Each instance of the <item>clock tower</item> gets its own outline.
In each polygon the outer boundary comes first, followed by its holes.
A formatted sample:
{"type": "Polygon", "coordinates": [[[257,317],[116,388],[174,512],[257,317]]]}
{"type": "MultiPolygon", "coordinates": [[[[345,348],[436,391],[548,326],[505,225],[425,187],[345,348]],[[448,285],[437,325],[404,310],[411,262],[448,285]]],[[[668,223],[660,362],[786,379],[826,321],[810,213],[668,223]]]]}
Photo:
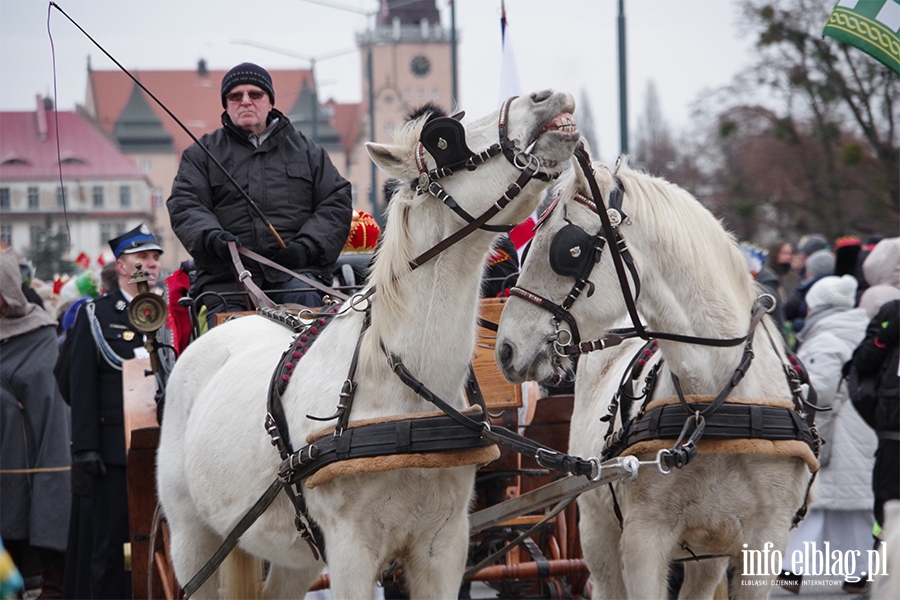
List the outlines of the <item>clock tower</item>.
{"type": "MultiPolygon", "coordinates": [[[[392,143],[394,131],[402,127],[411,111],[429,102],[433,102],[448,111],[452,110],[452,93],[451,38],[449,29],[441,26],[436,0],[382,0],[382,9],[378,14],[375,29],[356,35],[362,55],[363,77],[363,103],[366,108],[362,137],[381,143],[392,143]],[[371,67],[371,79],[368,71],[371,67]]],[[[373,213],[377,215],[385,206],[381,189],[386,175],[377,170],[356,168],[350,178],[357,186],[358,194],[367,193],[367,198],[356,198],[359,205],[369,204],[372,198],[377,199],[377,208],[373,207],[373,213]],[[359,177],[361,170],[366,170],[365,185],[359,177]],[[376,180],[373,188],[370,183],[373,174],[376,180]]],[[[359,168],[364,163],[355,156],[352,162],[359,168]]],[[[371,162],[362,147],[365,164],[371,162]]]]}

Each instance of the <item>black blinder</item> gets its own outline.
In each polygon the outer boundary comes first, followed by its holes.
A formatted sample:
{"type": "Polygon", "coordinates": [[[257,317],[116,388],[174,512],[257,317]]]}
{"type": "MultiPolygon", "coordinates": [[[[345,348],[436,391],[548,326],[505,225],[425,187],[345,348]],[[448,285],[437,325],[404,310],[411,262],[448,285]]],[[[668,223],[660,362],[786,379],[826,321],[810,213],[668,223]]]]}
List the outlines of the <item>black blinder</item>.
{"type": "Polygon", "coordinates": [[[434,159],[438,169],[463,162],[475,154],[467,146],[464,126],[457,120],[451,117],[438,117],[428,121],[423,127],[420,137],[420,141],[424,147],[434,159]]]}
{"type": "Polygon", "coordinates": [[[588,262],[597,260],[598,255],[594,247],[595,236],[590,235],[578,226],[569,224],[558,231],[551,242],[549,259],[551,268],[560,276],[577,277],[588,267],[588,262]]]}

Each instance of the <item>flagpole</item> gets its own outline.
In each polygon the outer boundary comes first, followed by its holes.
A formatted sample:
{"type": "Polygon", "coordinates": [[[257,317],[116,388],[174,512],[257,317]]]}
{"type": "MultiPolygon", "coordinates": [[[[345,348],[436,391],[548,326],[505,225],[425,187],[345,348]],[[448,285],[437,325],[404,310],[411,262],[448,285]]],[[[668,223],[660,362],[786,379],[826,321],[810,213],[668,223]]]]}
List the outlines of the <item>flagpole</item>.
{"type": "Polygon", "coordinates": [[[624,8],[624,0],[618,0],[618,49],[619,71],[619,92],[620,114],[620,153],[624,155],[629,152],[628,136],[627,84],[626,71],[625,23],[624,8]]]}
{"type": "Polygon", "coordinates": [[[456,27],[456,19],[455,0],[450,0],[451,16],[451,65],[452,87],[451,106],[453,112],[457,111],[459,106],[457,64],[457,50],[456,27]]]}

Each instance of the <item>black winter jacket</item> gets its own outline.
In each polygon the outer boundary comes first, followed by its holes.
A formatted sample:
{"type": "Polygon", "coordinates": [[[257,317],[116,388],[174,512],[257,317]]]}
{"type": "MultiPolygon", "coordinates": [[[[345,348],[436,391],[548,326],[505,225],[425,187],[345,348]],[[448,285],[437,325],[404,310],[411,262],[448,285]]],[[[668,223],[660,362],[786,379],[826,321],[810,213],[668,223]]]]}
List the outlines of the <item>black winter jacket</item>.
{"type": "MultiPolygon", "coordinates": [[[[325,151],[295,129],[282,113],[274,109],[269,117],[278,119],[274,130],[257,149],[249,140],[246,132],[233,125],[227,115],[223,113],[221,128],[199,139],[256,203],[286,243],[299,242],[305,246],[309,257],[308,270],[324,274],[330,282],[330,272],[347,239],[352,215],[351,186],[336,170],[325,151]]],[[[167,205],[174,231],[196,262],[199,282],[204,279],[204,274],[231,276],[229,266],[208,252],[208,240],[218,232],[224,229],[237,236],[241,245],[272,259],[279,245],[226,176],[195,143],[184,151],[167,205]]],[[[245,265],[259,286],[264,275],[267,282],[285,282],[291,275],[246,260],[245,265]]]]}
{"type": "Polygon", "coordinates": [[[878,403],[875,414],[877,432],[900,432],[900,377],[898,377],[898,360],[900,360],[900,345],[898,345],[898,326],[900,326],[900,300],[893,300],[884,304],[868,326],[866,336],[854,352],[853,363],[861,378],[877,374],[879,378],[877,393],[878,403]]]}

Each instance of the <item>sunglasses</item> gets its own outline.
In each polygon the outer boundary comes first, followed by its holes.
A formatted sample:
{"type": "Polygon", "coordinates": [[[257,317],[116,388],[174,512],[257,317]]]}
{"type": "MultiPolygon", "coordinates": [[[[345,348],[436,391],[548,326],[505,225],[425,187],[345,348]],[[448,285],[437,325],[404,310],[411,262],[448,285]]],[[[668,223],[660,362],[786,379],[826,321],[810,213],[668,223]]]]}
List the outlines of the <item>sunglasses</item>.
{"type": "Polygon", "coordinates": [[[252,102],[260,101],[267,94],[262,91],[249,91],[247,92],[233,92],[227,95],[226,98],[229,102],[234,103],[240,103],[243,99],[244,95],[247,95],[252,102]]]}

